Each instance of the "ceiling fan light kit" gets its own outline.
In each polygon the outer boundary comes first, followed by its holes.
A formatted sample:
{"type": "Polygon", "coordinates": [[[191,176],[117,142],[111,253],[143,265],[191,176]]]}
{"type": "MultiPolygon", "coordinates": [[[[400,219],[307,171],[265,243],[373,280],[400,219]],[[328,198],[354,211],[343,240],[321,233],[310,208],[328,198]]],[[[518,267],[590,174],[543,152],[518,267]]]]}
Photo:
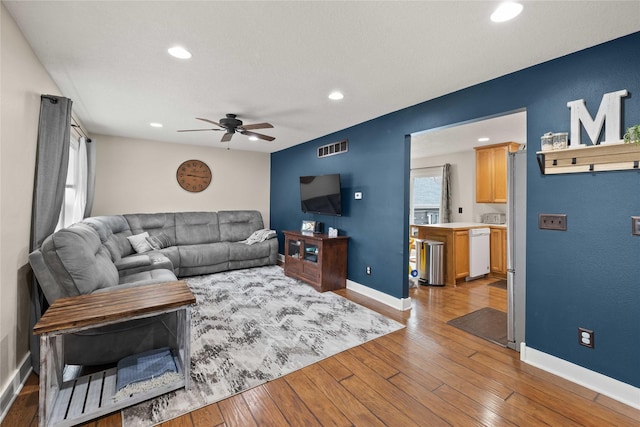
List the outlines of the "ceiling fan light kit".
{"type": "Polygon", "coordinates": [[[207,131],[225,131],[225,132],[221,139],[221,142],[229,142],[235,133],[239,133],[250,137],[272,142],[276,138],[255,132],[251,130],[258,129],[274,128],[270,123],[260,123],[244,125],[242,120],[238,119],[235,114],[226,114],[226,117],[221,119],[217,122],[204,118],[195,118],[197,119],[217,126],[220,128],[202,129],[196,129],[178,130],[178,132],[207,131]]]}

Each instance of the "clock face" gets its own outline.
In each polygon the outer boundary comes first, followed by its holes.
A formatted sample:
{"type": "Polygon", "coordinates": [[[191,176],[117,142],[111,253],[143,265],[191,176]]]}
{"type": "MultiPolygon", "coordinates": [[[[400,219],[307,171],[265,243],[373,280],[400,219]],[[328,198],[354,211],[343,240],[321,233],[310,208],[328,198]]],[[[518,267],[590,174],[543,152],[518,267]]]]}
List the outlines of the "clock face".
{"type": "Polygon", "coordinates": [[[212,178],[212,174],[210,169],[206,163],[198,160],[187,160],[178,167],[176,174],[177,181],[182,188],[190,192],[200,192],[207,188],[211,182],[212,178]]]}

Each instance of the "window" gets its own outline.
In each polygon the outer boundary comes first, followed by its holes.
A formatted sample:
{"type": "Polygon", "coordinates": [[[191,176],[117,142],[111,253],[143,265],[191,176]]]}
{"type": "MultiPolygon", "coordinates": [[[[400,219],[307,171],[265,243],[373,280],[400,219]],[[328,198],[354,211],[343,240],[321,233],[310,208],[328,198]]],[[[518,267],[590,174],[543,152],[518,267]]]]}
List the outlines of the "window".
{"type": "Polygon", "coordinates": [[[68,167],[64,198],[56,231],[66,227],[83,219],[86,204],[87,188],[87,156],[84,138],[78,139],[72,136],[70,143],[68,167]]]}
{"type": "Polygon", "coordinates": [[[431,167],[411,170],[410,195],[411,193],[410,208],[410,224],[437,224],[440,222],[439,213],[441,200],[442,186],[442,167],[431,167]]]}

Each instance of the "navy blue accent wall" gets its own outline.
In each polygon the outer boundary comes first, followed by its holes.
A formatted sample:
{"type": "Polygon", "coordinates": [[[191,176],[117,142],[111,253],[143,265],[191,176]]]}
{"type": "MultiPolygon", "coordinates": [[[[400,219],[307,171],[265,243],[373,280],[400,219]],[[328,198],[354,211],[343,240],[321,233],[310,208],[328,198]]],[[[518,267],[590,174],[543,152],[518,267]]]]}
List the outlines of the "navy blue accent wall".
{"type": "MultiPolygon", "coordinates": [[[[625,171],[542,176],[537,166],[535,155],[542,134],[549,131],[570,131],[570,116],[567,102],[583,98],[592,116],[596,114],[603,94],[627,88],[631,95],[623,99],[623,127],[640,123],[640,32],[398,111],[271,155],[271,225],[275,230],[299,229],[301,219],[315,219],[337,228],[350,237],[348,261],[348,279],[398,298],[408,297],[407,262],[408,258],[407,239],[410,133],[523,109],[527,110],[528,178],[526,345],[640,388],[638,357],[640,350],[640,237],[631,235],[631,215],[640,215],[640,171],[625,171]],[[340,217],[302,214],[299,204],[298,176],[339,172],[342,176],[344,215],[340,217]],[[564,232],[537,230],[538,213],[565,213],[568,217],[568,230],[564,232]],[[317,146],[345,139],[349,140],[349,153],[321,159],[316,158],[317,146]],[[577,327],[595,330],[595,350],[577,345],[577,327]],[[354,191],[363,191],[363,200],[353,200],[354,191]],[[365,275],[366,265],[372,266],[372,276],[365,275]]],[[[583,143],[590,140],[583,131],[583,143]]]]}

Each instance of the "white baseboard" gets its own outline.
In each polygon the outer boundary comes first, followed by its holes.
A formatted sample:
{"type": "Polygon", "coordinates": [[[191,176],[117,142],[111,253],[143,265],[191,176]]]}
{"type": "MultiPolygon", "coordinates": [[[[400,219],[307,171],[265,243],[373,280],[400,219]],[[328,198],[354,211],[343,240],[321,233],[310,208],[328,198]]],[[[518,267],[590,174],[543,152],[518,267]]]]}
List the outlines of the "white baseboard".
{"type": "Polygon", "coordinates": [[[7,385],[0,395],[0,422],[3,421],[10,408],[22,389],[32,370],[31,363],[31,356],[29,351],[21,362],[19,367],[15,372],[12,380],[7,385]]]}
{"type": "Polygon", "coordinates": [[[384,293],[366,286],[350,280],[347,280],[346,288],[350,290],[366,296],[400,311],[406,311],[411,309],[411,298],[396,298],[384,293]]]}
{"type": "Polygon", "coordinates": [[[635,387],[559,358],[529,347],[523,342],[521,344],[520,359],[526,363],[539,368],[614,399],[634,408],[640,409],[640,388],[635,387]]]}

